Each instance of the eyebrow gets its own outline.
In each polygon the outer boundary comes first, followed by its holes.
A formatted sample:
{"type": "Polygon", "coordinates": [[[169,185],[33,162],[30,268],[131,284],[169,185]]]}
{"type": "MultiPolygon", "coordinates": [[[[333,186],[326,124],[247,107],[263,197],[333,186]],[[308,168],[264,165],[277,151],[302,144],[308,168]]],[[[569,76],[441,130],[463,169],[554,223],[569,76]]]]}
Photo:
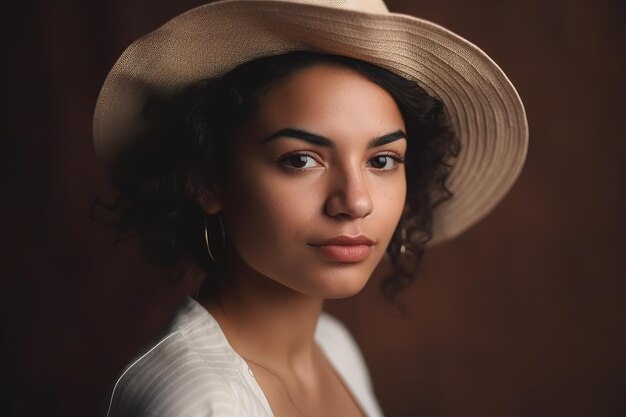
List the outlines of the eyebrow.
{"type": "MultiPolygon", "coordinates": [[[[290,137],[300,139],[317,146],[333,148],[336,146],[335,142],[326,137],[299,129],[293,128],[285,128],[274,133],[262,140],[263,144],[280,137],[290,137]]],[[[385,145],[400,139],[406,139],[406,133],[400,129],[393,132],[380,136],[375,137],[370,140],[368,144],[368,149],[385,145]]]]}

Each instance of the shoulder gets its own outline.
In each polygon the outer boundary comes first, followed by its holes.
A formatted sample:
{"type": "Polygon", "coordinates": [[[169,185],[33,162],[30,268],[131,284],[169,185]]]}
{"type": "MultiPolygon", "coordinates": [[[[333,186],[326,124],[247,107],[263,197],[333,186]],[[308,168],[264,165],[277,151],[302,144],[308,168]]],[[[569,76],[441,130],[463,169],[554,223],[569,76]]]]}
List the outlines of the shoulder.
{"type": "Polygon", "coordinates": [[[358,351],[358,346],[350,332],[344,324],[336,318],[328,313],[323,312],[320,316],[316,330],[315,335],[316,340],[325,347],[331,347],[335,350],[346,351],[358,351]]]}
{"type": "Polygon", "coordinates": [[[315,338],[325,355],[338,374],[351,391],[357,401],[369,417],[379,416],[383,415],[375,395],[367,366],[363,356],[355,340],[346,327],[338,320],[327,313],[323,313],[320,317],[316,331],[315,338]]]}
{"type": "Polygon", "coordinates": [[[164,335],[144,349],[124,370],[115,383],[105,410],[107,417],[142,416],[212,416],[227,417],[244,415],[241,409],[241,383],[238,364],[221,345],[219,336],[202,317],[195,319],[192,311],[182,311],[177,317],[164,335]]]}
{"type": "Polygon", "coordinates": [[[362,385],[369,390],[371,389],[371,381],[365,360],[357,343],[350,332],[345,325],[336,318],[324,311],[320,317],[316,331],[315,338],[329,360],[344,377],[353,384],[362,385]]]}

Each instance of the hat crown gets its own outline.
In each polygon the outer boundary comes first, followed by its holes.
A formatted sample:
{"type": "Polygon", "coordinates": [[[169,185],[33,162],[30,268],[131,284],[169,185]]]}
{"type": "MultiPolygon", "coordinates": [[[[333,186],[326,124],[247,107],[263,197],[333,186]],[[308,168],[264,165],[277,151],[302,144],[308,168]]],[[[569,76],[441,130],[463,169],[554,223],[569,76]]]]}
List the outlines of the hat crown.
{"type": "Polygon", "coordinates": [[[350,10],[372,13],[388,13],[389,11],[383,0],[289,0],[289,2],[315,5],[350,10]]]}

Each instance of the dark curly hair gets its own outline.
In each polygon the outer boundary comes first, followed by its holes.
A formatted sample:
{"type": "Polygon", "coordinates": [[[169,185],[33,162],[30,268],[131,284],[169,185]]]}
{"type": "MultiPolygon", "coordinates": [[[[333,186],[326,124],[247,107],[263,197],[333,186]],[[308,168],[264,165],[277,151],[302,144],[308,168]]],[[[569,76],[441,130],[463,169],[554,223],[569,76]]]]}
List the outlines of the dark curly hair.
{"type": "Polygon", "coordinates": [[[245,120],[253,116],[266,91],[276,83],[306,68],[319,63],[342,66],[355,70],[387,91],[395,100],[405,121],[408,144],[406,158],[407,199],[402,216],[387,250],[393,271],[383,280],[382,291],[389,300],[415,279],[427,242],[432,238],[433,212],[435,207],[452,196],[445,183],[451,168],[448,162],[460,152],[460,144],[449,125],[443,103],[427,93],[416,83],[375,65],[357,59],[308,51],[296,51],[280,55],[264,57],[242,64],[220,78],[203,80],[167,97],[153,95],[144,109],[147,128],[119,158],[112,173],[112,182],[119,192],[117,200],[110,206],[97,199],[93,208],[106,207],[117,215],[116,227],[122,234],[139,236],[147,257],[164,266],[173,267],[189,260],[206,271],[207,277],[202,286],[203,294],[214,294],[219,282],[226,275],[225,262],[213,263],[207,253],[204,238],[206,214],[196,201],[197,189],[189,185],[189,174],[198,174],[203,181],[211,178],[227,182],[224,175],[229,159],[229,143],[232,136],[245,120]]]}

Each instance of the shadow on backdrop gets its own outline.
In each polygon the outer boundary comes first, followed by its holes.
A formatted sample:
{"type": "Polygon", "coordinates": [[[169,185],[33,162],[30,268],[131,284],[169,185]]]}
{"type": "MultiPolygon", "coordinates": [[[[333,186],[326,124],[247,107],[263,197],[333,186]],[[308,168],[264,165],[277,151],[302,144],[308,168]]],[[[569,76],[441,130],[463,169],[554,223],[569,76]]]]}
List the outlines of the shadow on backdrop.
{"type": "MultiPolygon", "coordinates": [[[[529,1],[421,2],[388,0],[388,7],[440,23],[479,45],[500,64],[516,86],[527,107],[531,135],[528,162],[517,184],[490,216],[456,240],[428,251],[420,279],[401,297],[409,307],[408,319],[397,318],[378,292],[379,273],[361,294],[351,299],[328,303],[328,310],[345,321],[364,350],[384,413],[389,416],[510,416],[617,416],[626,414],[626,299],[625,237],[626,227],[626,139],[622,122],[625,114],[624,7],[616,1],[529,1]]],[[[185,288],[170,282],[165,273],[142,262],[133,240],[113,247],[114,233],[87,217],[93,198],[114,196],[95,158],[91,137],[91,117],[96,97],[108,70],[128,43],[178,13],[202,3],[198,1],[27,1],[8,1],[2,4],[2,93],[1,212],[3,234],[1,260],[3,410],[14,416],[95,416],[114,377],[137,350],[164,324],[185,288]]]]}

